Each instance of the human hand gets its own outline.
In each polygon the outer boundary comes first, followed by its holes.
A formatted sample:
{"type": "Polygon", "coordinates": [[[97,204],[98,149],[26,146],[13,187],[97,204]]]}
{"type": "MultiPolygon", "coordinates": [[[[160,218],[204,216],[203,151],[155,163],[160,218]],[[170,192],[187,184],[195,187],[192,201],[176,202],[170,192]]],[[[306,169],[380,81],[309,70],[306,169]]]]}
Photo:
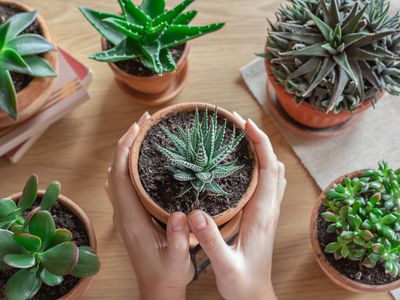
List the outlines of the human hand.
{"type": "Polygon", "coordinates": [[[113,218],[115,227],[120,234],[124,242],[137,277],[141,299],[162,300],[178,300],[185,299],[187,285],[193,279],[194,271],[189,254],[189,230],[186,215],[180,212],[172,214],[168,221],[167,228],[167,237],[156,228],[150,215],[142,205],[131,182],[128,166],[128,160],[129,150],[139,131],[139,126],[150,117],[146,112],[137,123],[133,125],[124,136],[120,139],[113,163],[108,170],[108,176],[105,189],[114,210],[113,218]]]}
{"type": "Polygon", "coordinates": [[[243,210],[239,234],[237,239],[232,246],[228,246],[223,239],[213,219],[202,211],[198,210],[189,214],[188,219],[190,228],[210,260],[215,274],[219,292],[225,299],[234,300],[255,299],[259,300],[266,299],[276,299],[271,280],[271,271],[274,240],[280,211],[280,206],[286,185],[284,165],[278,161],[268,137],[250,119],[246,122],[235,112],[236,117],[245,124],[248,138],[254,142],[260,165],[260,170],[258,186],[252,198],[243,210]]]}

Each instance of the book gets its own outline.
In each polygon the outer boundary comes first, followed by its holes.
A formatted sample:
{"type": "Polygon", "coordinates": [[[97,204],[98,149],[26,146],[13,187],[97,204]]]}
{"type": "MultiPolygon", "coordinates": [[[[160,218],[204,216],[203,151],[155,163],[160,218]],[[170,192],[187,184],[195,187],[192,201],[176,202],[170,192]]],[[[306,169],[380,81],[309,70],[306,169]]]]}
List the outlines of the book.
{"type": "Polygon", "coordinates": [[[92,79],[92,72],[85,66],[61,48],[58,48],[59,70],[59,76],[53,92],[39,113],[28,120],[16,126],[0,130],[0,156],[4,156],[13,163],[17,163],[23,156],[40,138],[49,127],[89,99],[89,96],[86,90],[92,79]]]}

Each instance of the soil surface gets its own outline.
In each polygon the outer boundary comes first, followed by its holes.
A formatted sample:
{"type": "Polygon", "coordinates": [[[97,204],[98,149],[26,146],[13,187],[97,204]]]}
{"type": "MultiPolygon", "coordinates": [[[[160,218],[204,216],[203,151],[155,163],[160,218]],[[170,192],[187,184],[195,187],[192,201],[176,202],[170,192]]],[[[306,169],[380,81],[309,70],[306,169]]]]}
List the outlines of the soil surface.
{"type": "Polygon", "coordinates": [[[363,266],[361,262],[352,261],[348,259],[344,259],[336,260],[333,254],[327,253],[324,252],[325,246],[330,243],[336,241],[337,237],[336,233],[328,233],[327,228],[330,223],[326,222],[321,216],[322,213],[326,211],[326,206],[321,205],[319,212],[318,222],[317,226],[318,234],[318,238],[320,243],[321,249],[323,253],[331,265],[339,272],[352,280],[362,283],[372,285],[382,285],[390,283],[400,279],[400,276],[394,278],[387,274],[385,274],[385,270],[383,265],[378,263],[375,268],[368,268],[363,266]]]}
{"type": "MultiPolygon", "coordinates": [[[[130,74],[135,76],[148,77],[154,76],[158,74],[155,72],[145,67],[141,62],[139,58],[135,58],[133,59],[114,63],[117,67],[130,74]]],[[[169,49],[172,55],[175,62],[176,64],[182,55],[186,44],[182,45],[174,46],[169,49]]],[[[113,46],[109,43],[107,43],[107,49],[111,49],[113,46]]]]}
{"type": "MultiPolygon", "coordinates": [[[[89,245],[89,239],[85,228],[80,219],[76,216],[67,208],[58,203],[56,203],[50,211],[54,218],[57,228],[65,228],[71,231],[73,235],[73,239],[79,247],[80,246],[89,245]]],[[[65,276],[63,281],[60,285],[53,287],[48,286],[43,283],[41,288],[36,296],[31,300],[50,300],[57,299],[66,294],[78,283],[79,279],[71,276],[65,276]]],[[[17,270],[6,271],[0,272],[0,299],[5,299],[4,290],[6,282],[17,270]]]]}
{"type": "MultiPolygon", "coordinates": [[[[11,76],[14,84],[15,89],[17,93],[27,86],[34,78],[28,75],[11,72],[11,76]]],[[[11,17],[16,14],[24,12],[15,6],[8,6],[0,5],[0,25],[7,21],[11,17]]],[[[38,34],[44,36],[40,28],[39,23],[35,20],[29,27],[24,30],[21,34],[38,34]]]]}
{"type": "MultiPolygon", "coordinates": [[[[244,138],[241,142],[238,147],[226,160],[226,162],[230,161],[234,158],[238,157],[237,165],[245,165],[242,169],[227,177],[215,180],[223,189],[229,193],[229,196],[225,196],[217,195],[208,191],[201,193],[199,206],[196,202],[193,190],[178,198],[176,197],[185,184],[174,179],[172,172],[164,167],[170,165],[170,161],[156,149],[155,144],[165,147],[174,148],[172,143],[160,129],[161,124],[175,134],[177,134],[177,127],[188,128],[192,126],[194,119],[194,112],[181,112],[171,115],[161,121],[149,130],[141,146],[139,157],[139,175],[145,190],[154,201],[164,209],[170,213],[177,211],[181,211],[187,214],[194,209],[201,209],[213,216],[223,212],[228,209],[236,206],[238,202],[245,193],[250,183],[254,163],[254,159],[250,150],[248,140],[244,138]]],[[[232,129],[233,125],[229,121],[225,135],[225,141],[229,140],[232,134],[232,129]]],[[[219,126],[222,126],[224,119],[218,117],[219,126]]]]}

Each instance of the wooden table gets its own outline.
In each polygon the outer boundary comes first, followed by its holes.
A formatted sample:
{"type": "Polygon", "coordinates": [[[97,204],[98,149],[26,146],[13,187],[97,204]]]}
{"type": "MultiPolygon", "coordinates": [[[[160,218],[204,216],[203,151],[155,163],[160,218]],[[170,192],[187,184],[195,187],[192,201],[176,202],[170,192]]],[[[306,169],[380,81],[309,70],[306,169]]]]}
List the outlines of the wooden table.
{"type": "MultiPolygon", "coordinates": [[[[117,0],[50,0],[31,0],[27,3],[41,12],[57,43],[94,70],[94,80],[90,88],[91,100],[50,128],[18,165],[14,166],[3,160],[0,161],[0,194],[5,196],[20,191],[29,175],[34,172],[39,175],[42,187],[53,180],[59,180],[63,186],[63,193],[75,201],[88,213],[96,229],[103,269],[95,278],[85,299],[139,299],[135,277],[122,243],[113,229],[111,207],[103,190],[107,168],[113,156],[117,140],[148,108],[135,104],[118,89],[107,65],[86,59],[88,55],[100,49],[100,37],[78,11],[77,6],[82,5],[106,11],[114,11],[117,7],[117,0]]],[[[277,0],[200,0],[191,5],[200,11],[195,23],[202,24],[225,20],[227,24],[221,31],[193,41],[190,56],[190,74],[185,91],[172,103],[195,101],[211,102],[232,111],[237,111],[245,117],[251,117],[270,137],[280,160],[286,163],[288,186],[282,207],[274,254],[273,281],[279,299],[390,299],[389,294],[371,295],[360,295],[348,292],[334,285],[322,272],[312,256],[308,229],[311,209],[319,191],[315,184],[271,119],[257,104],[244,87],[239,77],[238,69],[254,58],[254,53],[263,51],[267,29],[266,17],[273,18],[273,13],[283,1],[277,0]]],[[[188,299],[221,299],[216,288],[213,272],[210,267],[188,290],[188,299]]],[[[169,6],[175,5],[177,0],[169,0],[169,6]]],[[[152,108],[150,113],[160,108],[152,108]]]]}

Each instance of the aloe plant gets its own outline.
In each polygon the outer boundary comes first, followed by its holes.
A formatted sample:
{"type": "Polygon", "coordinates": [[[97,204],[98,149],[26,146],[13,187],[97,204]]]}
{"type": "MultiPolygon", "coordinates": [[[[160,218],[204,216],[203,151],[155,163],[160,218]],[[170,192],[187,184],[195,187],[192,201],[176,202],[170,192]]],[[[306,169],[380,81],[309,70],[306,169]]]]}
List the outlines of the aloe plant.
{"type": "Polygon", "coordinates": [[[52,67],[40,54],[47,52],[56,50],[53,45],[40,35],[36,34],[20,34],[36,20],[37,11],[20,13],[15,15],[10,18],[0,26],[0,109],[12,118],[16,119],[18,115],[17,108],[17,96],[10,72],[25,74],[34,77],[55,77],[56,73],[52,67]]]}
{"type": "Polygon", "coordinates": [[[388,14],[390,3],[386,0],[357,1],[347,0],[289,0],[290,5],[281,8],[277,14],[277,19],[275,23],[270,22],[271,27],[267,42],[268,53],[261,55],[269,60],[273,75],[280,84],[284,85],[286,92],[294,95],[298,104],[304,101],[308,102],[321,112],[338,112],[342,110],[353,111],[367,101],[376,102],[377,96],[384,91],[396,95],[400,95],[400,67],[399,63],[400,45],[400,19],[398,14],[392,16],[388,14]]]}
{"type": "Polygon", "coordinates": [[[225,136],[227,125],[226,118],[222,126],[218,126],[218,119],[217,110],[215,110],[212,116],[209,116],[207,106],[204,111],[201,121],[197,107],[196,109],[194,122],[192,127],[185,130],[181,127],[177,127],[178,135],[175,135],[165,127],[160,127],[165,135],[174,145],[174,149],[172,149],[156,145],[157,149],[169,160],[171,164],[165,167],[173,173],[174,178],[178,181],[185,183],[181,191],[176,197],[180,197],[192,190],[194,194],[197,203],[202,192],[209,191],[218,195],[229,195],[217,182],[216,179],[229,176],[243,168],[243,165],[236,165],[237,159],[226,161],[229,156],[233,153],[247,132],[244,131],[237,135],[235,126],[233,126],[231,135],[228,140],[225,136]]]}
{"type": "Polygon", "coordinates": [[[197,16],[197,11],[193,10],[186,12],[183,11],[195,0],[185,0],[174,8],[166,9],[165,0],[143,0],[140,6],[135,5],[132,0],[118,0],[120,6],[122,11],[121,15],[93,10],[86,7],[80,7],[81,11],[86,18],[101,35],[111,44],[113,48],[92,55],[89,57],[97,61],[108,62],[119,62],[138,58],[145,67],[156,73],[161,74],[174,71],[177,66],[169,49],[174,46],[180,45],[190,40],[220,29],[225,23],[216,23],[204,26],[190,26],[189,23],[197,16]]]}
{"type": "Polygon", "coordinates": [[[400,269],[400,214],[399,210],[400,200],[400,169],[396,170],[391,169],[386,162],[381,161],[377,170],[371,169],[364,171],[361,177],[345,178],[344,182],[336,185],[326,192],[326,198],[323,203],[326,209],[322,214],[323,219],[330,224],[327,228],[327,232],[336,234],[336,240],[326,245],[325,252],[334,254],[335,259],[348,259],[359,262],[367,268],[373,268],[379,263],[385,268],[385,272],[394,277],[398,276],[400,269]]]}
{"type": "Polygon", "coordinates": [[[38,292],[43,284],[50,286],[56,286],[63,282],[64,276],[69,275],[79,278],[91,276],[97,273],[100,267],[100,262],[93,249],[86,246],[77,246],[73,240],[73,234],[66,228],[57,228],[53,217],[49,211],[59,198],[60,185],[57,181],[50,184],[40,202],[39,206],[33,207],[36,200],[38,183],[37,176],[33,174],[25,185],[22,195],[17,204],[13,200],[5,198],[0,200],[0,271],[11,269],[18,269],[8,280],[5,287],[5,295],[8,300],[21,300],[33,298],[38,292]]]}

